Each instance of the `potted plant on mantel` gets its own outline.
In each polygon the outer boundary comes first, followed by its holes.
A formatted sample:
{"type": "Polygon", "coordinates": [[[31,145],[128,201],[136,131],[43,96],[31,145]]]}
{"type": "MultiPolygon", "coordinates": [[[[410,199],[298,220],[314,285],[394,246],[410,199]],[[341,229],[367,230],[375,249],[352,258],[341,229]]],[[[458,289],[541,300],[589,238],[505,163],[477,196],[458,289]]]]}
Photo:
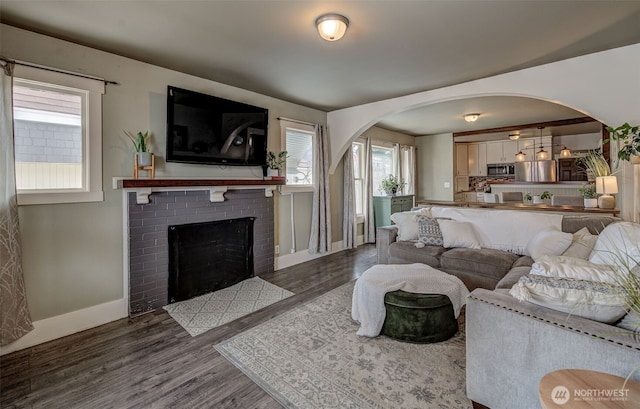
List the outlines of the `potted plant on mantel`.
{"type": "Polygon", "coordinates": [[[625,123],[617,128],[606,127],[607,131],[610,132],[610,139],[605,142],[612,140],[617,141],[622,144],[622,146],[618,145],[619,149],[616,156],[621,160],[629,161],[633,164],[640,164],[640,125],[631,126],[629,123],[625,123]]]}
{"type": "Polygon", "coordinates": [[[584,200],[584,208],[598,208],[598,195],[596,191],[596,187],[594,183],[587,183],[580,187],[578,190],[584,200]]]}
{"type": "Polygon", "coordinates": [[[386,196],[394,196],[407,184],[395,176],[390,174],[389,176],[383,179],[380,183],[380,190],[385,192],[386,196]]]}
{"type": "Polygon", "coordinates": [[[279,177],[279,172],[282,167],[286,162],[288,151],[282,151],[277,154],[272,151],[268,151],[266,160],[267,164],[267,176],[272,177],[279,177]]]}
{"type": "Polygon", "coordinates": [[[138,132],[134,136],[134,134],[128,131],[123,131],[126,135],[131,141],[136,151],[137,158],[137,166],[142,167],[151,166],[152,162],[152,154],[149,149],[150,149],[149,143],[150,137],[148,131],[142,132],[138,132]]]}

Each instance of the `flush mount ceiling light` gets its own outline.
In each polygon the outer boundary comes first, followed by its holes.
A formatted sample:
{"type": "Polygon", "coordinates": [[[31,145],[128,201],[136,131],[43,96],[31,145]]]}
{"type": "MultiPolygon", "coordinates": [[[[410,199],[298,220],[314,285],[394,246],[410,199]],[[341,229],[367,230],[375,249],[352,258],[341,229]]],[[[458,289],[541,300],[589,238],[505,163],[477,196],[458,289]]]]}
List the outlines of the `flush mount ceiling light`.
{"type": "Polygon", "coordinates": [[[316,19],[316,26],[321,37],[328,41],[336,41],[342,38],[346,32],[349,24],[349,19],[339,14],[331,13],[322,15],[316,19]]]}
{"type": "Polygon", "coordinates": [[[480,113],[469,113],[471,114],[466,114],[463,116],[465,121],[468,122],[473,122],[477,121],[480,115],[480,113]]]}
{"type": "Polygon", "coordinates": [[[508,136],[510,140],[518,140],[520,138],[520,134],[516,132],[516,133],[509,134],[508,136]]]}

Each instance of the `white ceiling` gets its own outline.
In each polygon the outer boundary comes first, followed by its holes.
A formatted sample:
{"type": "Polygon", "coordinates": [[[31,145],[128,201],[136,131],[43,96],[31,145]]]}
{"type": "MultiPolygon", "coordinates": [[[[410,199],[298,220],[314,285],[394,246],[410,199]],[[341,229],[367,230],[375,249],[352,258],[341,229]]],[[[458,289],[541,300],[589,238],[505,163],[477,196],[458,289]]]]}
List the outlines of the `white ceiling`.
{"type": "MultiPolygon", "coordinates": [[[[9,24],[139,60],[322,110],[328,111],[446,86],[621,46],[640,42],[640,1],[300,1],[200,1],[96,0],[74,1],[52,0],[1,0],[0,21],[9,24]],[[350,26],[343,40],[330,43],[321,39],[314,28],[314,20],[325,12],[338,12],[349,18],[350,26]]],[[[380,123],[384,127],[416,135],[484,129],[518,124],[579,117],[584,114],[550,103],[519,98],[476,98],[444,103],[386,118],[380,123]],[[474,124],[466,124],[461,117],[466,112],[482,112],[482,118],[474,124]]]]}

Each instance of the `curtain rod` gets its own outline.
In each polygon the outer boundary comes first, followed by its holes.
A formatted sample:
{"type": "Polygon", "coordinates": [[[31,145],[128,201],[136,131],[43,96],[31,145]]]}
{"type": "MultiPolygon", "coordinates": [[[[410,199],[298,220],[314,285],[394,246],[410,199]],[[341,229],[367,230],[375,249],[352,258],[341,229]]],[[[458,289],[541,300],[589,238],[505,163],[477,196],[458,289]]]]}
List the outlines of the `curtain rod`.
{"type": "Polygon", "coordinates": [[[277,119],[291,122],[305,125],[314,126],[318,124],[303,121],[292,119],[284,117],[278,117],[277,119]]]}
{"type": "Polygon", "coordinates": [[[7,63],[11,63],[28,67],[40,69],[47,71],[70,75],[82,78],[94,80],[103,82],[106,85],[119,85],[119,83],[114,81],[106,80],[106,79],[93,76],[66,71],[36,64],[17,60],[10,59],[0,55],[0,61],[3,61],[7,63]]]}

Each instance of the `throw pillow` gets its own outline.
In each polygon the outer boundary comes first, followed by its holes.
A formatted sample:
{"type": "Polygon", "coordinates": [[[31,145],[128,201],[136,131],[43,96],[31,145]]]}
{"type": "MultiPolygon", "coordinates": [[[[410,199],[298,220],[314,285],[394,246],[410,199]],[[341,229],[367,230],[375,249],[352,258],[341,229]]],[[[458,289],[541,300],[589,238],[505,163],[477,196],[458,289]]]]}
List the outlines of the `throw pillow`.
{"type": "Polygon", "coordinates": [[[430,212],[429,208],[419,209],[420,210],[393,213],[390,217],[391,221],[398,226],[398,230],[397,241],[418,241],[418,223],[415,217],[420,214],[430,216],[430,212]]]}
{"type": "Polygon", "coordinates": [[[576,279],[607,283],[616,285],[620,285],[620,280],[623,276],[616,266],[597,264],[592,263],[587,260],[563,256],[545,256],[538,260],[532,265],[530,273],[537,275],[551,277],[576,279]]]}
{"type": "Polygon", "coordinates": [[[562,255],[564,256],[582,259],[587,260],[589,257],[599,236],[591,234],[587,227],[585,227],[573,234],[573,238],[572,242],[562,255]]]}
{"type": "Polygon", "coordinates": [[[637,312],[629,311],[622,319],[622,320],[615,325],[618,327],[623,328],[634,332],[640,335],[640,317],[637,312]]]}
{"type": "Polygon", "coordinates": [[[446,248],[460,247],[465,248],[480,249],[481,247],[477,238],[473,225],[470,223],[453,220],[437,219],[443,238],[443,246],[446,248]]]}
{"type": "Polygon", "coordinates": [[[443,246],[443,237],[438,222],[435,218],[423,215],[417,215],[416,218],[418,222],[418,241],[426,245],[439,246],[443,246]]]}
{"type": "Polygon", "coordinates": [[[618,222],[607,225],[599,235],[593,250],[589,257],[589,261],[598,264],[603,264],[616,265],[628,272],[640,263],[640,224],[629,222],[618,222]]]}
{"type": "Polygon", "coordinates": [[[552,229],[539,231],[528,242],[526,250],[529,255],[536,261],[546,255],[560,255],[569,247],[572,242],[573,235],[571,233],[567,233],[552,229]]]}
{"type": "Polygon", "coordinates": [[[626,300],[626,294],[621,287],[608,284],[582,280],[546,277],[531,274],[523,277],[511,288],[510,294],[515,298],[521,301],[526,301],[569,314],[606,323],[614,323],[627,313],[626,300]]]}

